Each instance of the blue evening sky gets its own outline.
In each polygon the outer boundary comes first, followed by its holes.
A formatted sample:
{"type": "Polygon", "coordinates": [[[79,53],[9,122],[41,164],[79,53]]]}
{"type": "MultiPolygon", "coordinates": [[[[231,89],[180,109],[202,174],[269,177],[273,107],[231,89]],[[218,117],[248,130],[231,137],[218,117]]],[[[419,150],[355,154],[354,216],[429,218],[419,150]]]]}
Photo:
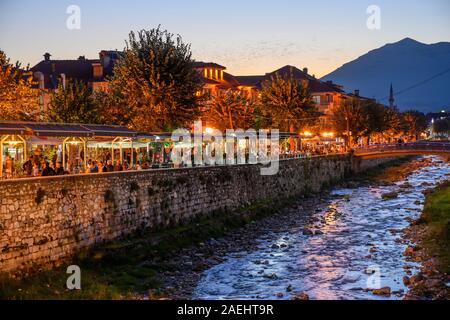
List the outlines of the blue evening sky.
{"type": "Polygon", "coordinates": [[[321,76],[374,48],[409,37],[425,43],[450,41],[450,1],[446,0],[323,0],[319,1],[279,0],[230,0],[226,1],[200,0],[130,0],[126,1],[76,0],[0,0],[0,48],[15,61],[33,65],[42,59],[42,53],[51,52],[53,59],[69,59],[84,55],[89,58],[96,58],[101,49],[122,49],[129,30],[148,29],[160,25],[171,32],[181,34],[186,42],[191,42],[195,60],[213,61],[226,66],[229,72],[239,75],[262,74],[288,64],[309,68],[311,73],[321,76]],[[81,8],[81,30],[70,30],[66,28],[67,13],[66,8],[73,3],[81,8]],[[381,30],[370,30],[366,27],[367,7],[373,4],[381,7],[381,30]]]}

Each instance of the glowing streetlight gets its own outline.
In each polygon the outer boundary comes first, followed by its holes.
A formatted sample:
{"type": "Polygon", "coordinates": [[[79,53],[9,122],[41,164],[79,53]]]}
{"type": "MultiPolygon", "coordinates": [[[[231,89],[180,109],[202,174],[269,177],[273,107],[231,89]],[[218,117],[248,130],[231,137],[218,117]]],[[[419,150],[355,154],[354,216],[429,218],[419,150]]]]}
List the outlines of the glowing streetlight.
{"type": "Polygon", "coordinates": [[[332,132],[323,132],[322,135],[324,137],[330,137],[330,138],[334,136],[334,133],[332,132]]]}

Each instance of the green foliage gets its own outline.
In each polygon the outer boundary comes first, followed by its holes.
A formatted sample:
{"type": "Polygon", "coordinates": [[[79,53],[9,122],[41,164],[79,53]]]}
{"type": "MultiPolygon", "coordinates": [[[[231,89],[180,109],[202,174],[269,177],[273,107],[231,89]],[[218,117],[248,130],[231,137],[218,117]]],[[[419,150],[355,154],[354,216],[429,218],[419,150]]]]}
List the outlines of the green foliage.
{"type": "Polygon", "coordinates": [[[446,119],[438,119],[440,120],[436,120],[433,125],[433,131],[438,134],[449,134],[450,132],[450,120],[446,119]]]}
{"type": "Polygon", "coordinates": [[[369,137],[375,133],[380,133],[388,129],[387,123],[384,120],[385,115],[386,111],[386,107],[371,100],[362,102],[363,124],[364,128],[363,129],[363,136],[369,137]]]}
{"type": "Polygon", "coordinates": [[[57,153],[57,147],[46,147],[48,148],[44,148],[42,152],[43,158],[47,161],[52,161],[56,155],[57,153]]]}
{"type": "Polygon", "coordinates": [[[363,106],[362,100],[355,98],[351,98],[343,101],[334,111],[332,118],[334,125],[334,129],[338,136],[344,137],[348,146],[351,146],[353,141],[362,136],[367,128],[366,124],[366,116],[364,112],[365,110],[363,106]]]}
{"type": "Polygon", "coordinates": [[[132,114],[129,108],[128,109],[125,101],[124,101],[120,91],[115,88],[110,88],[107,92],[100,90],[93,92],[93,98],[96,104],[101,107],[101,120],[102,124],[106,124],[127,126],[132,123],[132,114]]]}
{"type": "Polygon", "coordinates": [[[408,135],[417,139],[419,138],[420,134],[426,130],[428,126],[425,114],[421,112],[414,110],[410,110],[402,113],[402,117],[404,126],[404,132],[408,135]]]}
{"type": "Polygon", "coordinates": [[[402,133],[403,125],[402,118],[400,112],[395,108],[385,107],[384,117],[385,129],[384,131],[385,135],[392,138],[402,133]]]}
{"type": "Polygon", "coordinates": [[[0,120],[32,120],[38,115],[39,109],[39,90],[32,88],[34,84],[32,73],[22,70],[20,65],[18,62],[14,65],[10,63],[10,59],[6,57],[4,52],[0,50],[0,120]]]}
{"type": "Polygon", "coordinates": [[[82,81],[76,82],[68,80],[65,86],[61,84],[56,91],[52,93],[51,98],[46,116],[47,121],[53,122],[76,123],[102,123],[101,119],[102,109],[101,105],[96,102],[90,88],[82,81]]]}
{"type": "Polygon", "coordinates": [[[433,192],[427,195],[423,213],[418,222],[420,224],[424,224],[427,228],[424,241],[424,247],[433,254],[437,256],[439,264],[440,271],[447,273],[450,272],[450,181],[446,181],[438,186],[433,192]]]}
{"type": "Polygon", "coordinates": [[[254,127],[255,121],[254,115],[255,111],[255,104],[253,100],[249,98],[243,93],[229,90],[214,96],[205,105],[205,109],[203,117],[210,125],[219,130],[224,131],[227,129],[246,129],[254,127]]]}
{"type": "Polygon", "coordinates": [[[314,122],[319,115],[313,101],[306,81],[301,81],[295,78],[292,74],[289,76],[282,76],[277,74],[264,83],[261,94],[261,111],[266,121],[266,125],[274,128],[278,128],[282,131],[289,132],[296,130],[300,130],[314,122]]]}
{"type": "Polygon", "coordinates": [[[420,133],[424,132],[427,126],[425,115],[423,113],[413,110],[402,113],[394,108],[387,107],[372,100],[365,100],[353,97],[345,100],[333,111],[332,120],[334,125],[334,129],[339,136],[344,137],[347,142],[350,146],[359,138],[366,137],[368,142],[376,136],[393,139],[402,135],[406,135],[417,139],[420,133]],[[347,134],[347,129],[350,134],[347,134]]]}
{"type": "Polygon", "coordinates": [[[110,82],[110,91],[115,97],[118,108],[126,108],[116,112],[138,130],[155,131],[163,131],[185,126],[198,118],[200,114],[199,105],[199,99],[196,94],[202,87],[199,75],[194,68],[190,46],[184,43],[179,35],[175,37],[169,32],[159,28],[130,33],[124,55],[117,63],[114,69],[114,75],[110,82]]]}

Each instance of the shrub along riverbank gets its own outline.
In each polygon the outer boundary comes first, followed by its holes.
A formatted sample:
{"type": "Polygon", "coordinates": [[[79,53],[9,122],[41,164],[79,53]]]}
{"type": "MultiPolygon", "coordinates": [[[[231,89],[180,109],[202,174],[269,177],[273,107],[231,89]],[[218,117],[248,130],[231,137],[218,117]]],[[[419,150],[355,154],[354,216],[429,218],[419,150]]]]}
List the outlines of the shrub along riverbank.
{"type": "Polygon", "coordinates": [[[426,224],[428,231],[424,240],[424,246],[428,248],[431,252],[437,256],[439,264],[438,267],[441,272],[446,273],[450,273],[450,180],[449,180],[439,186],[431,193],[427,195],[424,211],[418,223],[426,224]]]}
{"type": "Polygon", "coordinates": [[[450,180],[441,184],[434,189],[426,192],[426,198],[422,215],[414,224],[410,229],[409,233],[411,237],[418,245],[413,248],[407,248],[405,254],[410,256],[414,260],[422,262],[421,272],[410,278],[405,278],[404,281],[412,286],[410,297],[412,298],[423,297],[431,299],[450,299],[450,190],[450,180]]]}

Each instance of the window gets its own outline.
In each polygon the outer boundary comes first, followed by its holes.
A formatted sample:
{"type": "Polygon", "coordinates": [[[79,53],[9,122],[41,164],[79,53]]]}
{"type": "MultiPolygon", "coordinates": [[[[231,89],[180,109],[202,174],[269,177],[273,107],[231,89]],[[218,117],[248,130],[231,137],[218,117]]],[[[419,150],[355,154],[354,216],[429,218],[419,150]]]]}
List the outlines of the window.
{"type": "Polygon", "coordinates": [[[315,104],[320,104],[320,96],[314,96],[312,97],[315,104]]]}

